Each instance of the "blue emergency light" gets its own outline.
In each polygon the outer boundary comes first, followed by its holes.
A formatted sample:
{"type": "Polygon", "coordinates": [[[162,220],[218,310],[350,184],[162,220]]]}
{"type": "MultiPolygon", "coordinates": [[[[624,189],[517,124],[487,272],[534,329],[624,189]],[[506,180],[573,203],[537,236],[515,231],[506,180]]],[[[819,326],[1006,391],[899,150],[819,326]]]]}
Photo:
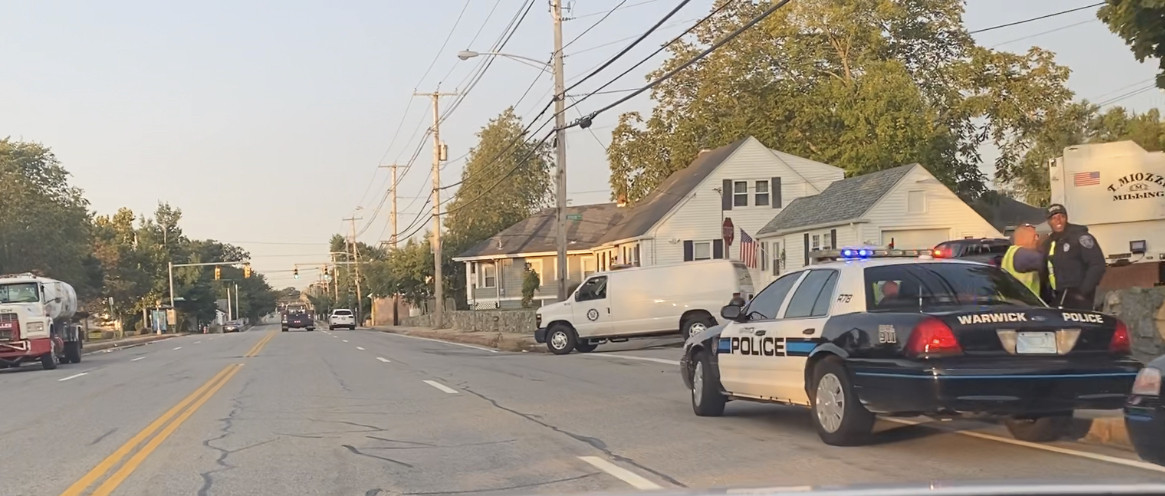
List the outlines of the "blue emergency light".
{"type": "Polygon", "coordinates": [[[862,249],[857,250],[851,249],[842,249],[841,252],[841,257],[845,259],[861,259],[868,258],[872,253],[870,250],[862,249]]]}

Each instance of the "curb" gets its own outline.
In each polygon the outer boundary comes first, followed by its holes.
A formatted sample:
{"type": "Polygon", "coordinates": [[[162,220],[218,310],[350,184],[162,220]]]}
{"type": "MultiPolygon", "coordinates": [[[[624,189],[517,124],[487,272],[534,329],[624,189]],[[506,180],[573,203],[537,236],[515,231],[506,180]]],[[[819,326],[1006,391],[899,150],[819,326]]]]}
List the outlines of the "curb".
{"type": "Polygon", "coordinates": [[[88,354],[135,347],[183,335],[185,334],[165,334],[145,337],[139,339],[132,338],[108,342],[103,342],[92,344],[87,346],[83,346],[83,350],[88,354]]]}
{"type": "Polygon", "coordinates": [[[546,352],[546,348],[535,343],[532,336],[510,333],[445,331],[431,330],[409,330],[397,328],[383,328],[369,328],[374,331],[420,337],[453,343],[469,344],[487,347],[501,351],[518,352],[546,352]]]}

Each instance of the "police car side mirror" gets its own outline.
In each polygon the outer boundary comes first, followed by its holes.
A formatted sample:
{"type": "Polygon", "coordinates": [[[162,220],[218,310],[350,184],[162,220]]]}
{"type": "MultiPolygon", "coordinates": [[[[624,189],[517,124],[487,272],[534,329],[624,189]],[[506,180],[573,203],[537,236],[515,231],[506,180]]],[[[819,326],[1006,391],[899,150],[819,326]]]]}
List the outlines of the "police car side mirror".
{"type": "Polygon", "coordinates": [[[721,308],[721,316],[725,319],[732,321],[739,321],[741,317],[742,313],[742,307],[737,305],[730,304],[725,306],[721,308]]]}

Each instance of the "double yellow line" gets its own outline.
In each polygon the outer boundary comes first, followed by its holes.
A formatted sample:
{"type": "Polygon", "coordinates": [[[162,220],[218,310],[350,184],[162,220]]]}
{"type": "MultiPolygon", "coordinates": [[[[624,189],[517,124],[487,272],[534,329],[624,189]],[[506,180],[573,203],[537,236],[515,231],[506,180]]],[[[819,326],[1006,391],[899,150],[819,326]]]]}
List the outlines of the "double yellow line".
{"type": "MultiPolygon", "coordinates": [[[[243,366],[242,362],[227,366],[185,398],[135,435],[64,491],[61,496],[78,496],[84,494],[88,488],[115,468],[119,467],[91,493],[95,496],[108,496],[130,475],[176,430],[204,404],[233,378],[243,366]]],[[[276,333],[271,332],[252,347],[245,356],[253,358],[276,333]]]]}

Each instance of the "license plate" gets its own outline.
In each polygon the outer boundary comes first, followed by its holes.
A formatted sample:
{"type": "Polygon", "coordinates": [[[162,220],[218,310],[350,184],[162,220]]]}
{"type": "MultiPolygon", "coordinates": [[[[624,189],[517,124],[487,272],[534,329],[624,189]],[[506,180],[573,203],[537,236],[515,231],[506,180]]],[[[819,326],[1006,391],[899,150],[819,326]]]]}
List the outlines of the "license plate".
{"type": "Polygon", "coordinates": [[[1019,332],[1017,336],[1016,351],[1019,354],[1057,354],[1057,349],[1054,332],[1019,332]]]}

